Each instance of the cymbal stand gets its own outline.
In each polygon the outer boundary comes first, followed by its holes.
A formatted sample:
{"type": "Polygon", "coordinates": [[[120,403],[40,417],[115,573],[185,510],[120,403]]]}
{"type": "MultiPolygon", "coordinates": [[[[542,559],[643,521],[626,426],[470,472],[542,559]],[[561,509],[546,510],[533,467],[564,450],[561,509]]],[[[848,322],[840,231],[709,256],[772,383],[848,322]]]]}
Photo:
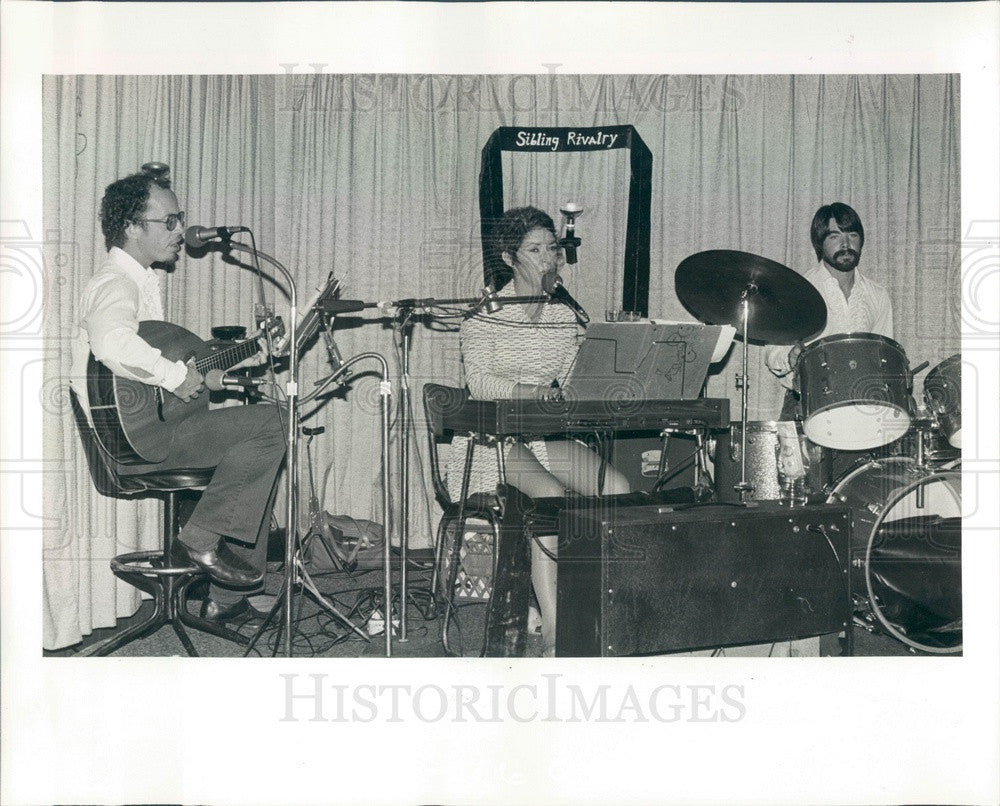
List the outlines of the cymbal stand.
{"type": "Polygon", "coordinates": [[[740,301],[743,343],[743,371],[741,383],[741,416],[742,420],[741,437],[741,472],[740,481],[734,488],[739,492],[742,503],[746,503],[753,488],[746,479],[748,397],[749,387],[748,333],[749,317],[749,300],[758,290],[755,283],[750,282],[742,292],[740,301]]]}

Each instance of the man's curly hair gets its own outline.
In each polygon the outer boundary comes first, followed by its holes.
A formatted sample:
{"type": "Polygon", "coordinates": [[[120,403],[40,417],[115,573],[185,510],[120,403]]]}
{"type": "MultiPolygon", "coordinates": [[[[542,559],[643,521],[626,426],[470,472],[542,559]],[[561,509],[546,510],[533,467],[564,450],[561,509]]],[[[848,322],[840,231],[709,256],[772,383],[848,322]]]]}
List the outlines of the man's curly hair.
{"type": "Polygon", "coordinates": [[[546,212],[531,206],[508,209],[501,218],[495,220],[490,232],[487,260],[491,271],[493,285],[498,289],[505,285],[513,276],[513,271],[502,261],[502,255],[505,251],[513,257],[530,231],[540,228],[547,230],[557,237],[553,220],[546,212]]]}
{"type": "Polygon", "coordinates": [[[108,250],[115,246],[120,248],[124,246],[126,238],[125,229],[128,223],[142,216],[146,209],[152,185],[170,190],[169,180],[146,173],[136,173],[118,180],[107,187],[101,203],[100,218],[106,246],[108,250]]]}

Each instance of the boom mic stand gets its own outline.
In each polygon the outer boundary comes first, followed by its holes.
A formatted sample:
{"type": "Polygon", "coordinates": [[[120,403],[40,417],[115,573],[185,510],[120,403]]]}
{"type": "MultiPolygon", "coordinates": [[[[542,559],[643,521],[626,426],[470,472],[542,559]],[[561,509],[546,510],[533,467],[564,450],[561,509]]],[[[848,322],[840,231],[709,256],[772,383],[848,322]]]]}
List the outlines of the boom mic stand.
{"type": "MultiPolygon", "coordinates": [[[[298,358],[307,341],[319,325],[318,319],[310,319],[308,314],[314,310],[319,314],[327,312],[323,305],[331,304],[318,298],[310,303],[303,332],[299,334],[294,282],[286,269],[270,256],[239,243],[230,242],[226,245],[257,255],[278,268],[289,281],[290,323],[287,342],[289,354],[289,433],[286,441],[288,473],[288,523],[285,545],[285,578],[278,599],[246,649],[244,657],[250,654],[279,607],[282,606],[285,656],[291,657],[293,599],[297,574],[301,576],[303,586],[320,606],[335,616],[365,641],[372,640],[333,605],[316,589],[298,558],[297,492],[298,488],[298,358]]],[[[378,362],[381,370],[379,393],[381,400],[382,483],[382,506],[385,513],[387,535],[389,531],[389,398],[392,394],[388,363],[379,353],[362,353],[342,362],[331,337],[328,344],[332,356],[337,358],[338,364],[331,376],[321,383],[325,385],[348,373],[353,365],[363,360],[372,359],[378,362]]],[[[392,601],[392,570],[387,550],[384,565],[384,593],[387,603],[392,601]]],[[[392,657],[392,630],[388,628],[385,632],[385,657],[392,657]]]]}
{"type": "MultiPolygon", "coordinates": [[[[400,481],[401,493],[400,519],[400,642],[407,642],[408,600],[408,579],[407,564],[408,560],[409,498],[409,441],[411,426],[409,414],[411,398],[409,380],[412,318],[417,310],[456,305],[470,305],[470,314],[482,307],[493,312],[501,307],[493,287],[488,285],[484,288],[483,297],[438,299],[432,298],[416,299],[412,298],[384,303],[365,303],[365,307],[395,308],[394,325],[401,335],[401,377],[398,421],[401,435],[400,453],[401,459],[400,481]]],[[[505,297],[502,304],[527,304],[550,301],[549,295],[505,297]]],[[[387,602],[386,631],[390,632],[391,622],[387,602]]],[[[388,533],[386,529],[386,557],[389,552],[388,533]]]]}
{"type": "MultiPolygon", "coordinates": [[[[274,607],[282,606],[284,651],[286,657],[292,657],[292,621],[294,586],[297,559],[298,529],[297,511],[298,485],[297,453],[298,437],[298,399],[297,290],[292,275],[281,263],[267,254],[241,243],[226,241],[226,249],[237,249],[267,262],[279,271],[287,281],[289,297],[289,321],[288,328],[289,358],[288,379],[285,386],[287,407],[286,466],[286,512],[285,571],[282,590],[274,607]]],[[[245,654],[249,654],[269,623],[270,615],[264,622],[249,644],[245,654]]],[[[324,602],[324,606],[350,625],[353,630],[368,640],[364,634],[332,606],[324,602]]]]}
{"type": "MultiPolygon", "coordinates": [[[[286,468],[286,518],[285,575],[282,591],[283,604],[284,649],[286,657],[291,657],[292,609],[294,554],[297,530],[297,465],[298,415],[297,408],[298,352],[295,348],[297,327],[297,292],[293,276],[280,262],[265,253],[238,242],[226,241],[225,248],[242,251],[265,261],[278,270],[288,283],[289,303],[289,315],[288,330],[290,343],[288,377],[285,388],[287,405],[286,468]]],[[[251,649],[260,634],[260,630],[250,645],[251,649]]]]}
{"type": "MultiPolygon", "coordinates": [[[[379,363],[381,380],[379,385],[381,425],[381,460],[382,502],[385,523],[383,556],[385,628],[385,657],[392,657],[392,589],[390,541],[391,525],[389,441],[390,441],[390,408],[391,386],[388,363],[382,355],[372,352],[356,355],[340,364],[331,375],[316,383],[320,390],[338,377],[347,373],[358,362],[370,359],[379,363]]],[[[311,591],[325,608],[339,617],[365,639],[369,639],[319,595],[317,591],[311,591]]]]}

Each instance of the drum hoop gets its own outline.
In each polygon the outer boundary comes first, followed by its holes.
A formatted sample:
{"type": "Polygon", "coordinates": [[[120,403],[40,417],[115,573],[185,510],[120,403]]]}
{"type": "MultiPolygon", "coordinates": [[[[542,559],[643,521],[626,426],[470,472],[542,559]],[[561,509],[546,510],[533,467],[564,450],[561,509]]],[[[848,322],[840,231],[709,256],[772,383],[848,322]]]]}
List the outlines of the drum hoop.
{"type": "MultiPolygon", "coordinates": [[[[875,537],[885,518],[892,508],[907,495],[918,487],[927,484],[932,480],[939,480],[946,477],[955,477],[961,482],[961,471],[932,472],[912,481],[892,493],[887,499],[884,507],[873,524],[866,546],[864,565],[865,584],[869,597],[869,604],[876,617],[882,625],[896,639],[909,646],[928,653],[944,655],[961,653],[964,647],[961,643],[954,647],[934,647],[923,645],[907,636],[888,620],[877,603],[871,580],[870,557],[875,537]]],[[[904,460],[909,457],[897,457],[904,460]]]]}
{"type": "Polygon", "coordinates": [[[881,467],[891,464],[912,464],[917,467],[916,462],[912,457],[906,456],[890,456],[877,459],[859,459],[848,471],[834,486],[827,499],[827,503],[839,503],[839,499],[833,499],[834,495],[839,495],[842,488],[845,484],[870,466],[881,467]]]}
{"type": "Polygon", "coordinates": [[[905,407],[890,401],[872,398],[854,398],[856,399],[846,400],[821,406],[812,411],[806,421],[819,414],[841,408],[849,407],[854,408],[865,406],[876,406],[886,408],[890,408],[902,412],[907,415],[907,422],[912,420],[909,410],[905,407]]]}
{"type": "MultiPolygon", "coordinates": [[[[795,424],[801,433],[802,422],[798,420],[747,420],[748,431],[762,431],[768,433],[776,433],[778,429],[779,424],[787,422],[795,424]]],[[[734,428],[742,428],[744,423],[740,420],[733,420],[730,425],[734,428]]]]}
{"type": "Polygon", "coordinates": [[[872,341],[884,343],[896,349],[905,356],[905,351],[901,344],[889,337],[874,333],[858,331],[830,335],[816,340],[807,345],[799,356],[799,360],[813,349],[833,343],[848,341],[872,341]]]}
{"type": "Polygon", "coordinates": [[[956,364],[961,365],[962,361],[962,353],[956,353],[944,359],[934,366],[927,374],[925,381],[925,385],[927,380],[943,374],[944,370],[950,368],[956,364]]]}

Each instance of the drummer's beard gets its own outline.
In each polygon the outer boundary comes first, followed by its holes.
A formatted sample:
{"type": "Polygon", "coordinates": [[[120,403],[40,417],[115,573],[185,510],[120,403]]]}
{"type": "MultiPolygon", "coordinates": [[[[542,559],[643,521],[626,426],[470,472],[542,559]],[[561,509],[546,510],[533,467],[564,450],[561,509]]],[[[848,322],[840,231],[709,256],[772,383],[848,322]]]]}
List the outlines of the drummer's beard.
{"type": "Polygon", "coordinates": [[[860,258],[860,253],[848,248],[844,248],[836,252],[833,256],[832,266],[839,271],[846,272],[854,270],[858,265],[860,258]]]}

